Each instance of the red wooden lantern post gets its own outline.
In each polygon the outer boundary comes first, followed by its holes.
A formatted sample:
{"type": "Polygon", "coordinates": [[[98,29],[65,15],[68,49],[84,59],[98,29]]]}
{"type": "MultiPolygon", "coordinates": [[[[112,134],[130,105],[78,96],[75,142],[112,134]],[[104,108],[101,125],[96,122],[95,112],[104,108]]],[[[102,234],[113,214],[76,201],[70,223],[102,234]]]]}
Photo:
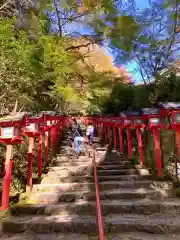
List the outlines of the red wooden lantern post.
{"type": "Polygon", "coordinates": [[[46,129],[47,131],[46,120],[46,116],[44,112],[41,113],[41,114],[36,117],[39,117],[39,126],[40,130],[39,128],[40,133],[38,141],[38,172],[37,170],[39,178],[41,175],[41,170],[43,166],[43,161],[42,163],[43,155],[42,157],[43,153],[43,138],[45,135],[46,129]]]}
{"type": "Polygon", "coordinates": [[[12,169],[13,163],[13,145],[22,143],[21,136],[21,129],[24,124],[25,126],[25,115],[26,114],[22,113],[21,114],[17,114],[13,116],[10,116],[3,118],[0,119],[0,143],[5,144],[6,146],[6,157],[4,167],[5,165],[5,174],[3,179],[2,188],[2,203],[1,208],[2,210],[6,210],[8,209],[9,201],[9,190],[11,182],[12,169]]]}
{"type": "Polygon", "coordinates": [[[168,129],[170,129],[176,131],[177,142],[178,158],[179,163],[180,161],[180,103],[168,102],[164,103],[160,103],[159,105],[161,108],[161,114],[169,118],[168,121],[168,129]]]}
{"type": "Polygon", "coordinates": [[[117,130],[117,126],[115,122],[113,125],[113,138],[114,148],[116,151],[117,147],[117,138],[116,134],[117,130]]]}
{"type": "Polygon", "coordinates": [[[111,122],[110,121],[112,120],[109,121],[107,127],[108,125],[108,138],[109,142],[108,140],[110,146],[112,140],[111,137],[111,122]]]}
{"type": "Polygon", "coordinates": [[[132,119],[127,112],[124,112],[120,113],[120,114],[122,118],[122,128],[126,130],[127,141],[128,157],[129,158],[131,159],[133,155],[132,147],[131,138],[131,124],[133,123],[132,119]]]}
{"type": "Polygon", "coordinates": [[[107,141],[107,122],[105,118],[103,123],[104,129],[104,137],[106,143],[107,141]]]}
{"type": "Polygon", "coordinates": [[[50,130],[52,126],[52,118],[50,118],[56,115],[56,112],[52,111],[46,111],[45,113],[44,111],[45,117],[45,125],[44,129],[45,133],[45,137],[44,141],[45,145],[44,153],[45,163],[46,167],[48,164],[49,148],[50,143],[49,145],[50,138],[49,140],[50,132],[50,130]]]}
{"type": "Polygon", "coordinates": [[[112,125],[113,133],[113,137],[114,149],[117,149],[117,132],[118,122],[117,118],[113,119],[112,120],[112,125]]]}
{"type": "Polygon", "coordinates": [[[124,151],[123,146],[123,140],[122,125],[123,121],[124,120],[120,119],[119,119],[118,123],[119,121],[118,128],[119,140],[120,148],[120,152],[122,155],[124,151]]]}
{"type": "Polygon", "coordinates": [[[170,117],[170,129],[174,130],[176,131],[177,141],[178,157],[178,162],[180,162],[180,110],[173,110],[172,112],[171,110],[170,117]]]}
{"type": "Polygon", "coordinates": [[[102,120],[103,126],[103,133],[104,137],[103,138],[106,143],[107,141],[107,128],[108,124],[107,121],[108,121],[106,117],[105,116],[102,120]]]}
{"type": "Polygon", "coordinates": [[[97,122],[98,132],[98,136],[101,136],[102,130],[101,117],[99,117],[101,116],[97,117],[97,122]]]}
{"type": "Polygon", "coordinates": [[[126,129],[127,141],[128,153],[128,157],[131,158],[132,158],[133,154],[132,148],[131,137],[130,122],[131,121],[126,119],[124,120],[125,126],[124,124],[125,127],[124,128],[126,129]]]}
{"type": "Polygon", "coordinates": [[[106,138],[106,142],[108,139],[109,146],[111,143],[111,119],[109,118],[105,118],[104,121],[105,121],[106,131],[106,136],[105,134],[106,138]]]}
{"type": "Polygon", "coordinates": [[[106,140],[106,126],[105,125],[104,118],[101,118],[101,140],[104,141],[106,140]]]}
{"type": "Polygon", "coordinates": [[[99,135],[102,141],[104,140],[104,125],[102,117],[100,117],[99,120],[99,127],[100,125],[99,129],[100,127],[99,131],[99,135]]]}
{"type": "Polygon", "coordinates": [[[53,156],[55,153],[56,146],[57,132],[57,126],[56,124],[57,116],[48,116],[48,120],[49,120],[51,125],[50,130],[50,146],[52,150],[53,156]]]}
{"type": "Polygon", "coordinates": [[[141,165],[144,165],[144,159],[143,148],[142,135],[141,130],[145,128],[145,120],[141,117],[136,117],[133,122],[132,128],[135,128],[136,130],[136,134],[138,142],[138,147],[139,157],[141,165]]]}
{"type": "Polygon", "coordinates": [[[97,133],[98,136],[100,136],[102,131],[101,121],[101,117],[99,116],[97,116],[96,119],[97,133]]]}
{"type": "Polygon", "coordinates": [[[102,141],[105,141],[106,130],[103,118],[101,116],[101,121],[100,119],[101,123],[101,137],[102,141]]]}
{"type": "Polygon", "coordinates": [[[156,108],[145,108],[144,110],[143,108],[143,113],[148,119],[148,124],[147,128],[150,130],[151,130],[154,141],[155,148],[156,166],[157,173],[160,178],[162,177],[162,166],[161,153],[160,144],[159,133],[159,129],[163,128],[164,126],[162,122],[163,115],[162,117],[160,114],[160,110],[156,108]]]}
{"type": "Polygon", "coordinates": [[[100,133],[100,117],[98,116],[93,116],[92,121],[94,127],[97,134],[98,137],[100,133]]]}
{"type": "MultiPolygon", "coordinates": [[[[33,166],[32,166],[34,155],[34,139],[37,137],[39,137],[39,141],[40,141],[38,144],[40,148],[39,150],[38,148],[38,152],[42,152],[41,135],[40,123],[42,123],[43,119],[43,115],[41,116],[32,116],[32,113],[27,113],[28,117],[27,124],[24,128],[24,134],[28,136],[29,141],[28,152],[28,171],[27,180],[26,191],[28,192],[32,191],[33,183],[32,185],[32,180],[33,166]]],[[[41,173],[42,163],[42,153],[39,153],[38,156],[38,175],[39,177],[41,173]]]]}
{"type": "Polygon", "coordinates": [[[68,127],[69,121],[68,122],[68,117],[64,116],[60,114],[57,114],[56,126],[57,130],[56,141],[56,147],[57,145],[58,144],[60,139],[61,139],[63,131],[63,129],[68,127]]]}
{"type": "Polygon", "coordinates": [[[57,145],[58,144],[60,139],[61,139],[62,135],[62,134],[63,127],[64,129],[67,125],[67,118],[59,114],[57,117],[58,117],[56,122],[57,126],[57,130],[56,143],[56,147],[57,145]]]}
{"type": "Polygon", "coordinates": [[[68,126],[68,125],[70,121],[68,117],[63,116],[60,114],[56,113],[56,115],[52,116],[48,116],[48,120],[52,123],[49,124],[51,124],[50,131],[50,145],[54,156],[58,142],[59,139],[62,134],[62,128],[68,126]]]}

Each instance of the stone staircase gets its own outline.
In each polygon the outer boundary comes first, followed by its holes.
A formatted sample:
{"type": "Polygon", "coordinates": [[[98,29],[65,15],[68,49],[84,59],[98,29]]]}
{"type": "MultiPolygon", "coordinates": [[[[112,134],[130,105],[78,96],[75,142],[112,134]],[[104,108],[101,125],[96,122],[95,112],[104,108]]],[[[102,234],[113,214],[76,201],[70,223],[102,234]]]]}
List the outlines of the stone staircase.
{"type": "MultiPolygon", "coordinates": [[[[2,221],[0,239],[20,240],[91,240],[99,239],[97,230],[96,215],[95,189],[93,181],[92,162],[91,158],[82,156],[78,159],[69,159],[61,154],[57,157],[56,166],[50,167],[48,173],[44,177],[41,184],[34,186],[32,193],[27,200],[11,207],[7,218],[2,221]]],[[[172,189],[172,184],[169,182],[160,182],[152,181],[150,175],[140,177],[129,161],[115,151],[106,152],[99,149],[97,152],[97,163],[100,191],[101,205],[104,223],[105,240],[153,240],[180,239],[180,200],[173,198],[172,189]]]]}

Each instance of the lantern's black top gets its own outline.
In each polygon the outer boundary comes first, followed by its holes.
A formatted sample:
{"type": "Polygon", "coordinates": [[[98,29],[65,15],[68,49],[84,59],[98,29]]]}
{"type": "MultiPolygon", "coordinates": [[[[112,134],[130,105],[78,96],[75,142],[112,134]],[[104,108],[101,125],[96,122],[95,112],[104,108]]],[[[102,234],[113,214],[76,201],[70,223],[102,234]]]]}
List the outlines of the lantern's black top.
{"type": "Polygon", "coordinates": [[[143,108],[142,111],[143,114],[146,115],[152,115],[155,114],[153,115],[158,114],[160,113],[160,109],[156,108],[143,108]]]}
{"type": "Polygon", "coordinates": [[[45,115],[50,116],[55,116],[57,113],[54,111],[42,111],[42,115],[44,112],[45,115]]]}
{"type": "Polygon", "coordinates": [[[65,116],[61,114],[63,113],[57,112],[56,111],[56,116],[65,116]]]}
{"type": "Polygon", "coordinates": [[[44,113],[43,112],[37,113],[31,112],[27,112],[26,115],[27,115],[29,119],[36,119],[37,117],[37,119],[42,117],[44,113]]]}
{"type": "Polygon", "coordinates": [[[128,111],[126,112],[122,112],[121,111],[120,116],[124,117],[133,116],[141,116],[142,112],[140,111],[128,111]]]}
{"type": "Polygon", "coordinates": [[[3,117],[0,118],[0,123],[5,122],[19,121],[23,120],[24,116],[25,118],[26,113],[24,112],[20,112],[22,113],[17,113],[13,115],[10,115],[3,117]]]}
{"type": "Polygon", "coordinates": [[[161,108],[166,109],[172,109],[170,110],[175,109],[180,109],[180,103],[176,102],[166,102],[164,103],[160,103],[157,105],[161,108]]]}

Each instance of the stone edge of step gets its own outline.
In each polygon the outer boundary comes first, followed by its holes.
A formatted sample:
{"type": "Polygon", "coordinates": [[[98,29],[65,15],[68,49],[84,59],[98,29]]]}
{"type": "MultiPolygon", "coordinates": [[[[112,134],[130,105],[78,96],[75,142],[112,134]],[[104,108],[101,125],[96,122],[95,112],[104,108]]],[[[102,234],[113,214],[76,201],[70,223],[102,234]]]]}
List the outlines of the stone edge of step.
{"type": "MultiPolygon", "coordinates": [[[[40,232],[44,233],[53,232],[70,231],[72,228],[74,232],[81,233],[96,232],[97,230],[96,217],[87,218],[75,215],[67,216],[53,216],[47,217],[38,215],[40,216],[16,217],[12,217],[8,219],[4,219],[1,224],[2,232],[9,232],[18,233],[28,231],[40,232]]],[[[159,218],[154,216],[153,217],[138,215],[129,215],[131,214],[117,215],[118,214],[104,217],[104,228],[105,232],[121,232],[128,231],[126,232],[134,231],[138,231],[152,233],[171,233],[180,232],[180,225],[179,216],[170,214],[163,215],[159,218]]]]}

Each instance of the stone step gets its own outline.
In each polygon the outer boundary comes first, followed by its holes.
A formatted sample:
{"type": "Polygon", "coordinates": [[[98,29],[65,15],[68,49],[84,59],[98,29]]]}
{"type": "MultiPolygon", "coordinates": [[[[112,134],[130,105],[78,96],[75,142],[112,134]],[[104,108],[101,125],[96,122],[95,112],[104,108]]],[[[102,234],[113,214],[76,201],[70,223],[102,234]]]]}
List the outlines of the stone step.
{"type": "MultiPolygon", "coordinates": [[[[179,240],[180,238],[180,234],[154,234],[138,232],[131,232],[129,233],[111,234],[109,234],[105,236],[105,240],[107,239],[108,240],[168,240],[170,239],[175,240],[179,240]]],[[[96,240],[96,238],[92,238],[92,240],[96,240]]]]}
{"type": "MultiPolygon", "coordinates": [[[[92,191],[84,191],[56,192],[39,192],[31,194],[32,195],[28,197],[28,201],[31,203],[33,202],[41,204],[54,204],[60,202],[74,202],[80,199],[82,199],[86,201],[95,201],[96,199],[95,190],[90,190],[92,191]]],[[[169,198],[173,196],[171,190],[158,191],[156,190],[136,189],[138,190],[130,189],[121,189],[121,191],[114,189],[116,190],[102,191],[100,193],[100,200],[104,200],[131,199],[141,199],[145,198],[150,200],[151,199],[157,200],[169,198]]]]}
{"type": "MultiPolygon", "coordinates": [[[[10,234],[4,234],[1,236],[0,234],[1,240],[98,240],[98,238],[97,236],[93,236],[89,234],[83,234],[65,233],[53,233],[47,234],[49,233],[44,234],[40,234],[34,233],[30,232],[32,233],[25,233],[9,235],[10,234]]],[[[105,238],[105,240],[110,240],[106,238],[105,238]]]]}
{"type": "MultiPolygon", "coordinates": [[[[52,178],[59,177],[63,178],[67,177],[76,176],[81,176],[89,174],[89,175],[93,175],[93,170],[92,166],[81,166],[77,167],[63,167],[65,168],[54,167],[50,168],[50,169],[47,176],[49,178],[54,177],[52,178]]],[[[128,169],[98,169],[97,173],[99,177],[100,176],[105,176],[126,175],[130,174],[132,175],[138,173],[136,169],[131,168],[128,169]]]]}
{"type": "Polygon", "coordinates": [[[113,164],[115,165],[111,164],[113,165],[99,165],[98,164],[97,169],[105,170],[103,169],[107,170],[111,170],[115,169],[119,170],[123,170],[127,169],[132,168],[132,165],[130,164],[125,164],[127,165],[123,164],[125,165],[119,164],[113,164]]]}
{"type": "Polygon", "coordinates": [[[122,175],[133,175],[134,173],[134,176],[137,172],[137,170],[135,169],[130,168],[132,169],[119,169],[121,170],[117,169],[106,169],[98,170],[97,172],[98,176],[110,176],[110,175],[112,176],[119,175],[117,176],[122,175]]]}
{"type": "MultiPolygon", "coordinates": [[[[69,215],[68,211],[66,215],[45,216],[43,215],[36,216],[12,217],[8,219],[4,219],[1,224],[3,233],[21,233],[27,231],[29,232],[42,233],[64,232],[69,233],[81,233],[86,234],[93,233],[97,233],[97,228],[96,217],[84,217],[86,216],[81,217],[77,215],[70,215],[69,215]]],[[[141,232],[157,234],[180,233],[180,214],[165,214],[160,216],[156,215],[148,216],[143,215],[123,214],[113,214],[103,218],[104,220],[104,229],[105,233],[114,233],[135,232],[133,231],[141,232]]]]}
{"type": "MultiPolygon", "coordinates": [[[[88,162],[90,163],[85,163],[69,164],[69,163],[64,166],[53,166],[48,168],[48,172],[55,171],[59,172],[60,171],[65,170],[69,170],[74,171],[72,170],[77,170],[81,169],[84,170],[92,168],[92,162],[88,162]]],[[[97,169],[100,170],[127,170],[132,168],[132,165],[129,164],[125,165],[118,164],[118,165],[101,165],[97,164],[97,169]]]]}
{"type": "MultiPolygon", "coordinates": [[[[66,177],[61,176],[57,176],[52,174],[51,176],[49,175],[42,180],[43,185],[44,184],[49,183],[53,184],[60,183],[65,183],[82,182],[94,182],[94,177],[89,175],[83,176],[64,176],[66,177]]],[[[152,177],[151,175],[147,175],[143,176],[136,174],[137,175],[134,174],[130,175],[123,175],[117,176],[119,175],[109,176],[99,176],[98,174],[98,180],[99,182],[108,181],[125,181],[140,180],[151,179],[152,177]]]]}
{"type": "MultiPolygon", "coordinates": [[[[119,191],[120,191],[126,188],[131,189],[131,190],[135,189],[140,191],[146,189],[153,189],[155,190],[164,192],[168,190],[172,190],[173,186],[172,182],[166,182],[156,181],[158,182],[148,180],[144,180],[140,181],[136,180],[131,180],[133,181],[114,181],[106,182],[108,181],[100,182],[99,185],[100,191],[107,190],[119,189],[119,191]]],[[[33,192],[40,192],[38,191],[45,192],[54,191],[58,192],[73,191],[92,191],[94,188],[94,183],[67,183],[53,184],[48,183],[48,184],[33,185],[33,192]]]]}
{"type": "Polygon", "coordinates": [[[50,167],[48,171],[48,176],[54,175],[52,176],[61,176],[61,177],[77,175],[87,175],[88,173],[92,173],[93,171],[92,164],[82,164],[78,166],[59,167],[50,167]]]}
{"type": "Polygon", "coordinates": [[[92,159],[87,157],[88,156],[81,156],[77,159],[74,155],[74,158],[70,158],[67,156],[63,156],[65,155],[61,156],[57,156],[56,161],[57,162],[62,163],[69,162],[73,162],[71,163],[76,162],[87,162],[85,161],[89,162],[93,160],[92,159]]]}
{"type": "Polygon", "coordinates": [[[132,162],[130,161],[125,161],[127,160],[123,161],[119,160],[115,161],[113,161],[110,159],[106,160],[103,160],[99,163],[105,165],[113,165],[111,164],[115,165],[122,164],[120,165],[125,165],[132,164],[132,162]]]}
{"type": "Polygon", "coordinates": [[[104,154],[105,157],[103,158],[107,160],[108,159],[110,159],[112,161],[120,160],[124,161],[128,160],[128,158],[124,156],[116,155],[118,154],[114,155],[108,154],[104,154]]]}
{"type": "MultiPolygon", "coordinates": [[[[69,167],[78,167],[82,165],[91,166],[92,164],[92,159],[91,159],[88,161],[77,161],[77,158],[75,162],[75,159],[74,161],[56,162],[57,163],[53,166],[58,168],[69,167]]],[[[101,163],[97,162],[97,166],[98,165],[101,163]]]]}
{"type": "MultiPolygon", "coordinates": [[[[172,199],[164,201],[158,201],[145,199],[137,200],[125,200],[127,201],[119,200],[101,200],[101,207],[103,216],[110,214],[142,214],[147,215],[151,214],[174,213],[180,213],[180,200],[172,199]]],[[[96,215],[96,201],[85,201],[80,199],[75,202],[68,203],[54,204],[17,204],[10,208],[11,214],[15,216],[24,215],[62,215],[67,213],[70,214],[76,214],[80,216],[86,215],[90,216],[92,215],[96,215]]]]}
{"type": "MultiPolygon", "coordinates": [[[[2,240],[51,240],[99,240],[99,237],[91,234],[87,234],[67,233],[52,233],[40,234],[31,232],[31,233],[11,234],[12,235],[6,234],[0,235],[1,239],[2,240]]],[[[105,234],[105,236],[104,240],[168,240],[170,239],[175,240],[179,240],[180,238],[180,234],[154,234],[138,232],[128,232],[130,233],[125,233],[115,234],[117,233],[111,234],[105,234]]]]}
{"type": "MultiPolygon", "coordinates": [[[[92,159],[90,158],[84,157],[86,158],[80,157],[78,158],[80,159],[73,158],[75,159],[68,159],[68,158],[65,160],[56,160],[56,162],[55,160],[56,166],[65,166],[64,164],[68,165],[69,166],[76,166],[82,164],[92,164],[92,159]]],[[[103,165],[101,166],[110,165],[120,165],[124,166],[129,165],[127,166],[132,165],[132,162],[130,161],[125,160],[121,161],[123,160],[111,161],[110,159],[106,160],[100,159],[101,158],[96,158],[96,161],[97,165],[103,165]]]]}

